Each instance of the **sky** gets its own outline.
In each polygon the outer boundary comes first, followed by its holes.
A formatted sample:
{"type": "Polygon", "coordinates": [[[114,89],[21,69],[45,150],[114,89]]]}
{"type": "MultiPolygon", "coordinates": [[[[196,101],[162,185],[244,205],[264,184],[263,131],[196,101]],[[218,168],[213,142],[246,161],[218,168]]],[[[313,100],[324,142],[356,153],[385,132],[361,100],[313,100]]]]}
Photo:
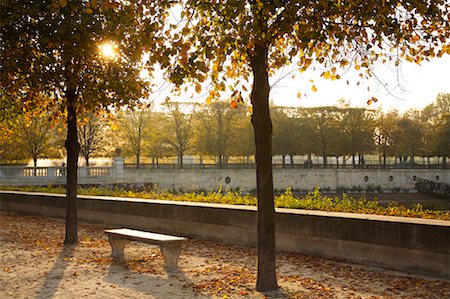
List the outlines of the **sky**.
{"type": "Polygon", "coordinates": [[[336,81],[326,80],[319,77],[323,70],[313,69],[298,75],[293,79],[289,76],[272,87],[271,96],[272,100],[276,105],[289,106],[301,106],[305,107],[335,105],[340,98],[344,98],[350,101],[351,106],[362,107],[368,107],[367,102],[373,96],[377,98],[379,102],[371,104],[370,108],[381,108],[386,111],[393,109],[403,112],[412,108],[421,109],[435,100],[438,93],[450,93],[450,56],[447,56],[427,62],[423,62],[419,65],[406,62],[402,63],[399,69],[392,66],[380,65],[375,66],[374,70],[383,85],[374,79],[368,80],[358,86],[354,83],[358,82],[356,70],[342,75],[341,79],[336,81]],[[309,80],[311,76],[318,91],[313,93],[309,80]],[[296,97],[299,91],[303,93],[306,91],[306,96],[296,97]],[[351,82],[348,86],[346,81],[351,82]]]}
{"type": "MultiPolygon", "coordinates": [[[[378,79],[373,78],[363,81],[358,87],[358,73],[352,69],[344,73],[340,73],[342,79],[333,81],[319,77],[324,69],[312,66],[305,73],[300,73],[293,68],[288,67],[278,71],[276,75],[270,79],[271,89],[270,100],[274,105],[300,107],[329,106],[336,105],[339,99],[344,98],[348,101],[352,107],[364,107],[372,109],[382,108],[385,112],[394,109],[402,113],[410,109],[422,109],[429,104],[435,101],[438,93],[450,93],[450,55],[423,62],[419,65],[403,61],[398,68],[392,65],[375,65],[373,69],[378,79]],[[368,106],[367,101],[374,96],[379,101],[368,106]],[[313,84],[318,88],[316,92],[312,91],[313,84]],[[300,98],[296,95],[300,92],[302,94],[300,98]],[[314,83],[309,82],[312,78],[314,83]]],[[[173,96],[170,92],[170,88],[163,88],[159,91],[154,93],[151,98],[157,103],[163,103],[168,95],[173,101],[192,102],[205,102],[206,97],[197,94],[191,89],[180,97],[173,96]]],[[[163,80],[156,75],[155,79],[161,87],[166,85],[163,80]]]]}

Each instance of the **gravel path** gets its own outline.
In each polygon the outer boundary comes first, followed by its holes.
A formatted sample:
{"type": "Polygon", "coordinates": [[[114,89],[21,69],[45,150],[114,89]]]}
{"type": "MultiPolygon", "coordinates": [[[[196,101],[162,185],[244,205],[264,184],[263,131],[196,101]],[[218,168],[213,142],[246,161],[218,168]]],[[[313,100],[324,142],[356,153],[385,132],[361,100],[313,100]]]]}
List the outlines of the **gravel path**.
{"type": "Polygon", "coordinates": [[[195,240],[189,240],[184,247],[179,261],[180,271],[169,276],[164,270],[162,258],[158,247],[137,243],[129,243],[125,249],[125,261],[116,263],[109,257],[111,249],[101,226],[82,224],[79,230],[79,245],[70,247],[63,247],[64,231],[64,222],[53,219],[0,212],[0,298],[196,298],[450,298],[450,282],[431,279],[425,277],[409,276],[403,273],[332,261],[299,254],[279,253],[277,257],[279,292],[268,294],[261,294],[254,290],[256,275],[256,249],[195,240]]]}

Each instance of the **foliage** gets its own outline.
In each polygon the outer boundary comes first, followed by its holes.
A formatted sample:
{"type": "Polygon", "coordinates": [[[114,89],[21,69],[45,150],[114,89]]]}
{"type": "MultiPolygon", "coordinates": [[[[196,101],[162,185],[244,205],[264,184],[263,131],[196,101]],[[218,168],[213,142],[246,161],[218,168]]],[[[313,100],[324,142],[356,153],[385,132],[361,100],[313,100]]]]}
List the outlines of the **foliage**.
{"type": "Polygon", "coordinates": [[[107,125],[107,119],[104,114],[100,115],[96,115],[92,113],[85,113],[81,118],[78,131],[78,141],[80,145],[80,152],[85,160],[86,166],[89,166],[89,160],[91,156],[104,152],[108,151],[110,144],[109,140],[106,133],[107,125]]]}
{"type": "Polygon", "coordinates": [[[144,151],[144,148],[147,141],[150,117],[150,110],[146,109],[141,109],[135,110],[131,109],[126,111],[119,111],[117,118],[119,124],[119,128],[118,132],[119,140],[116,141],[125,147],[125,153],[134,155],[137,167],[138,169],[140,166],[140,162],[141,156],[144,151]]]}
{"type": "Polygon", "coordinates": [[[163,4],[144,1],[60,1],[47,0],[43,1],[1,1],[2,19],[0,29],[0,83],[3,88],[1,96],[6,95],[8,99],[20,98],[26,112],[36,109],[51,111],[53,119],[67,123],[67,138],[65,143],[67,152],[67,226],[66,243],[72,244],[77,242],[77,217],[76,206],[77,162],[80,148],[77,133],[77,119],[83,112],[96,112],[101,109],[134,104],[147,95],[148,89],[147,83],[140,76],[142,65],[142,43],[150,44],[154,42],[152,30],[164,25],[165,16],[161,14],[163,4]],[[109,43],[110,52],[115,51],[117,55],[103,55],[99,53],[99,45],[109,43]],[[158,16],[157,21],[150,21],[149,15],[158,16]],[[38,94],[46,94],[39,98],[38,94]]]}
{"type": "Polygon", "coordinates": [[[415,184],[415,188],[417,189],[419,193],[427,194],[437,196],[448,199],[450,199],[450,185],[445,183],[441,183],[430,180],[422,179],[419,178],[415,184]]]}
{"type": "MultiPolygon", "coordinates": [[[[424,218],[450,220],[450,212],[444,212],[425,209],[419,204],[410,208],[391,202],[388,207],[381,206],[376,199],[372,200],[368,200],[363,196],[358,199],[344,193],[343,192],[342,197],[331,197],[321,194],[319,187],[302,198],[295,197],[291,188],[287,188],[285,192],[275,197],[275,207],[280,208],[314,210],[334,212],[342,212],[394,216],[424,218]]],[[[256,197],[248,194],[243,194],[236,192],[221,190],[206,192],[175,193],[155,190],[154,186],[150,184],[137,185],[135,184],[118,184],[107,186],[83,186],[78,189],[79,194],[97,196],[110,196],[149,199],[179,201],[239,205],[256,206],[257,202],[256,197]]],[[[30,192],[64,193],[66,189],[62,186],[50,186],[44,187],[30,186],[24,187],[10,186],[1,188],[4,190],[16,190],[30,192]]]]}
{"type": "Polygon", "coordinates": [[[228,102],[218,101],[199,107],[195,114],[196,149],[199,154],[215,156],[216,160],[219,165],[226,164],[227,157],[231,155],[234,146],[237,142],[239,138],[239,124],[248,120],[245,114],[247,110],[243,105],[238,105],[234,108],[230,107],[228,102]]]}
{"type": "Polygon", "coordinates": [[[186,152],[192,148],[193,122],[193,116],[194,112],[188,113],[182,110],[183,105],[178,103],[166,103],[165,107],[169,110],[168,112],[168,116],[165,121],[163,128],[165,130],[165,134],[163,136],[163,141],[166,145],[174,150],[178,157],[178,162],[179,168],[183,168],[183,156],[186,152]]]}

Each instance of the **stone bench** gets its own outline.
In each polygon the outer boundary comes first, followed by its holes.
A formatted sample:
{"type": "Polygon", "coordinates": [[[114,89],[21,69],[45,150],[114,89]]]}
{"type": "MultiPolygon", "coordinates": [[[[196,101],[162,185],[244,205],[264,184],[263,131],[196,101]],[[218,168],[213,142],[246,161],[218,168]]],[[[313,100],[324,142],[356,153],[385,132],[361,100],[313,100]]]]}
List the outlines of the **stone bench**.
{"type": "Polygon", "coordinates": [[[125,244],[129,241],[140,242],[155,245],[159,245],[164,261],[164,268],[168,271],[172,271],[178,269],[178,258],[181,252],[182,246],[186,241],[186,238],[161,234],[147,232],[136,230],[123,228],[119,229],[105,230],[105,232],[108,236],[112,249],[112,257],[116,259],[124,259],[124,250],[125,244]]]}

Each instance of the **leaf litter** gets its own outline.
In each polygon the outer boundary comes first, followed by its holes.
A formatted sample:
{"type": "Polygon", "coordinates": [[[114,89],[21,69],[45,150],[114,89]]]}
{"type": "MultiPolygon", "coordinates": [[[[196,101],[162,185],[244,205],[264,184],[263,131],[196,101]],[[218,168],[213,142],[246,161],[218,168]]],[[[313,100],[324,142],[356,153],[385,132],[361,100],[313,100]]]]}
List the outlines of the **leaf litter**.
{"type": "Polygon", "coordinates": [[[111,249],[102,226],[87,224],[79,224],[79,244],[71,247],[63,245],[65,224],[62,220],[0,212],[0,298],[52,297],[59,298],[124,298],[128,297],[137,298],[450,298],[450,282],[415,276],[409,276],[403,273],[324,259],[303,254],[282,252],[277,254],[277,277],[280,288],[278,292],[263,294],[255,291],[257,266],[256,249],[213,242],[190,239],[184,247],[180,256],[178,272],[168,274],[163,267],[163,259],[158,247],[133,242],[126,245],[124,261],[116,261],[109,257],[111,249]]]}

